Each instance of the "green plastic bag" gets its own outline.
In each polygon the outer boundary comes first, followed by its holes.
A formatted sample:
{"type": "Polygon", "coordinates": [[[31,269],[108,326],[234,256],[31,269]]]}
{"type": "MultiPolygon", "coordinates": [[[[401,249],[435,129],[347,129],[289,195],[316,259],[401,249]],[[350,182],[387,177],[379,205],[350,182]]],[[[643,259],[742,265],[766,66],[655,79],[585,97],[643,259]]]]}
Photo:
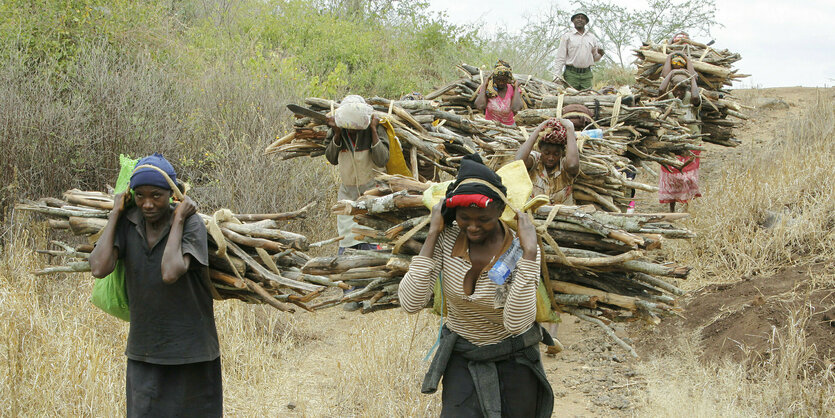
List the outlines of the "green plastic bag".
{"type": "Polygon", "coordinates": [[[545,286],[541,279],[537,288],[537,293],[536,304],[537,308],[536,321],[540,323],[557,323],[561,322],[559,314],[552,309],[552,305],[545,286]]]}
{"type": "MultiPolygon", "coordinates": [[[[95,281],[91,297],[91,302],[105,312],[125,321],[130,321],[129,303],[125,285],[125,272],[122,260],[117,259],[114,270],[106,277],[95,281]]],[[[127,190],[132,172],[138,161],[133,159],[128,156],[120,154],[120,172],[114,190],[117,194],[127,190]]]]}

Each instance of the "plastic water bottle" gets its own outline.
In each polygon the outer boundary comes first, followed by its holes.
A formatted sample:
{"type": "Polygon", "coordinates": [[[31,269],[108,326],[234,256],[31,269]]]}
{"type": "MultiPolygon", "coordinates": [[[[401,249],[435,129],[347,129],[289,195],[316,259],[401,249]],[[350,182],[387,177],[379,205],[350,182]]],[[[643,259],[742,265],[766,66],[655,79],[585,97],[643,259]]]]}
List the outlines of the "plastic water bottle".
{"type": "Polygon", "coordinates": [[[517,237],[515,238],[509,250],[502,254],[488,272],[488,278],[498,285],[503,285],[509,277],[512,271],[515,267],[519,259],[521,259],[523,251],[517,237]]]}
{"type": "Polygon", "coordinates": [[[603,132],[602,129],[588,129],[590,130],[585,130],[581,132],[581,134],[593,139],[602,139],[603,132]]]}

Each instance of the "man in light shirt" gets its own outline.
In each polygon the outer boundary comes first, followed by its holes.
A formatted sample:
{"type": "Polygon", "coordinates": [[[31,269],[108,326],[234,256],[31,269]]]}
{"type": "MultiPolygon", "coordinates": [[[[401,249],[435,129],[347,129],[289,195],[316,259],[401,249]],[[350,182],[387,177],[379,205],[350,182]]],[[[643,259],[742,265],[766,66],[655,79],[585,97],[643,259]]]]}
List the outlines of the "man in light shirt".
{"type": "Polygon", "coordinates": [[[600,60],[604,53],[597,38],[586,30],[586,26],[589,22],[589,18],[583,13],[576,13],[571,17],[571,21],[574,26],[575,30],[565,34],[562,38],[558,48],[555,69],[557,75],[562,74],[562,77],[568,85],[578,90],[591,89],[593,76],[591,70],[592,65],[600,60]]]}

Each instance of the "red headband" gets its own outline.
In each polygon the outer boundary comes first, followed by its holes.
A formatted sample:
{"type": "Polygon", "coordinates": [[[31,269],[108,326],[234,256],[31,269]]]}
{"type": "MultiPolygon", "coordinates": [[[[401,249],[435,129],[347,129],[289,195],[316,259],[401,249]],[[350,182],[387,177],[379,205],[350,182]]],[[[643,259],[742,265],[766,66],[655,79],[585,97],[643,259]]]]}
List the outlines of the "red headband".
{"type": "Polygon", "coordinates": [[[467,207],[473,207],[486,208],[488,204],[492,202],[492,199],[482,194],[459,194],[446,199],[445,204],[446,208],[467,207]]]}

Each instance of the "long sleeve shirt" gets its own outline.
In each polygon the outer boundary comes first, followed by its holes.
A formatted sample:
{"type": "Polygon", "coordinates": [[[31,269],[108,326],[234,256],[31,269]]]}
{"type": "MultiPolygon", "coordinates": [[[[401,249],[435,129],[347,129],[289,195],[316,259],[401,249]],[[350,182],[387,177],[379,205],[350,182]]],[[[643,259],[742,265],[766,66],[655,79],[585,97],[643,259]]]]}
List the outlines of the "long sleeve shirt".
{"type": "Polygon", "coordinates": [[[603,55],[598,52],[600,45],[599,40],[587,30],[581,34],[575,29],[562,36],[557,52],[554,70],[560,76],[563,72],[563,67],[567,65],[578,68],[588,68],[601,59],[603,55]]]}
{"type": "MultiPolygon", "coordinates": [[[[464,292],[464,277],[471,267],[466,235],[454,224],[440,232],[432,257],[414,256],[409,269],[401,283],[398,292],[401,305],[408,313],[418,312],[428,303],[440,272],[442,277],[443,298],[448,310],[447,327],[472,343],[481,346],[496,343],[506,338],[521,334],[531,327],[536,317],[536,292],[540,275],[540,254],[537,250],[536,262],[521,258],[511,274],[509,291],[503,308],[495,308],[494,303],[498,286],[486,276],[493,263],[487,265],[476,279],[474,294],[468,296],[464,292]]],[[[504,246],[508,246],[514,234],[507,225],[503,225],[507,232],[504,246]]]]}
{"type": "Polygon", "coordinates": [[[375,176],[374,169],[384,169],[389,159],[389,144],[387,134],[383,126],[377,126],[377,132],[379,140],[376,144],[372,145],[373,140],[370,127],[364,130],[353,131],[345,129],[341,129],[341,144],[336,145],[333,130],[328,130],[325,154],[327,160],[332,164],[337,165],[342,184],[349,186],[361,186],[370,182],[375,176]]]}

